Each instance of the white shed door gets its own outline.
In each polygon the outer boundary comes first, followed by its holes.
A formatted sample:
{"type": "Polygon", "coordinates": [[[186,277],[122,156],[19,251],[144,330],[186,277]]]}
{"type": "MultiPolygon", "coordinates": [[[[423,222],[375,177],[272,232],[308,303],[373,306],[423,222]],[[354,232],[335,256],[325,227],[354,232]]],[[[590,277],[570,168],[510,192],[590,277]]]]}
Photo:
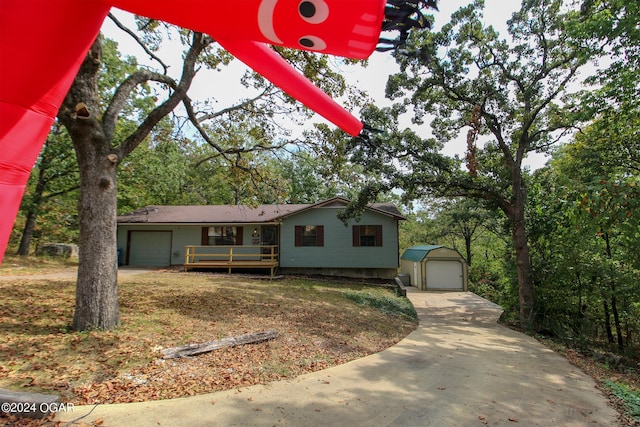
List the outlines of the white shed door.
{"type": "Polygon", "coordinates": [[[172,233],[169,231],[131,231],[130,235],[129,258],[129,265],[136,266],[157,266],[159,267],[170,266],[171,262],[171,243],[172,233]]]}
{"type": "Polygon", "coordinates": [[[428,260],[426,263],[426,279],[427,289],[440,289],[463,290],[463,273],[462,264],[457,261],[428,260]]]}

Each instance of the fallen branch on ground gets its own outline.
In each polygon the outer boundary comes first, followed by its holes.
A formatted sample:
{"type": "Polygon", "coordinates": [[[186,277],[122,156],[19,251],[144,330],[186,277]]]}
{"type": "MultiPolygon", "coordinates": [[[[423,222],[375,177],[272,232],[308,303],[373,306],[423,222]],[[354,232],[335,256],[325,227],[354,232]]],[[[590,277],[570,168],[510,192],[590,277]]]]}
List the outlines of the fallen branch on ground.
{"type": "Polygon", "coordinates": [[[183,346],[164,349],[161,351],[164,359],[187,357],[209,352],[226,347],[233,347],[246,344],[257,343],[273,339],[278,336],[278,332],[274,330],[265,331],[224,338],[219,340],[215,340],[199,344],[188,344],[183,346]]]}

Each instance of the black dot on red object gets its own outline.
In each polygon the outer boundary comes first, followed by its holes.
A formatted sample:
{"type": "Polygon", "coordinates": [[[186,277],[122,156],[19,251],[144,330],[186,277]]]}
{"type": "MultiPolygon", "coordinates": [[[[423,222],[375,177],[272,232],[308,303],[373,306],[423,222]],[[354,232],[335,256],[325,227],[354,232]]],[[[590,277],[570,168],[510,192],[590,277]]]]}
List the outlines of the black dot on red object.
{"type": "Polygon", "coordinates": [[[314,16],[316,13],[316,8],[314,4],[312,2],[308,1],[304,1],[300,3],[299,8],[300,15],[306,18],[310,18],[314,16]]]}
{"type": "Polygon", "coordinates": [[[315,45],[313,41],[308,38],[301,38],[299,41],[300,45],[301,45],[308,48],[313,48],[315,45]]]}

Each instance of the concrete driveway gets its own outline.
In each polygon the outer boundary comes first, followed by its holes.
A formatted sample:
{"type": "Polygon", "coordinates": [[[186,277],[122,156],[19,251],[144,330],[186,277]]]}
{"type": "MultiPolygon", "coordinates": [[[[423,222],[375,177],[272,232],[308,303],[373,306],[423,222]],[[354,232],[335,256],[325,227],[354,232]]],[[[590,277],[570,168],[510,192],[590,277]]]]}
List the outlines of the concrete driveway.
{"type": "Polygon", "coordinates": [[[471,293],[426,293],[409,287],[408,296],[418,311],[421,325],[398,344],[382,352],[336,367],[301,376],[292,380],[180,399],[139,403],[76,407],[75,412],[58,415],[60,420],[69,421],[90,413],[81,423],[102,418],[105,426],[433,426],[617,426],[617,412],[611,408],[590,377],[533,339],[496,324],[502,308],[471,293]]]}

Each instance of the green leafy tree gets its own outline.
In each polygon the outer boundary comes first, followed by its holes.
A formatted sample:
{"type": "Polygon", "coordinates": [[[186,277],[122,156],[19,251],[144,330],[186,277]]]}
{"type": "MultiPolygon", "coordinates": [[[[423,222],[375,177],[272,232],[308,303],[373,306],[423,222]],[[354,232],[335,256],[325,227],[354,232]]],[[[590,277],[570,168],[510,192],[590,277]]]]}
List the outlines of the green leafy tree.
{"type": "Polygon", "coordinates": [[[574,212],[575,188],[569,177],[551,165],[535,172],[529,183],[528,210],[527,220],[533,268],[533,275],[536,286],[540,316],[540,328],[555,336],[578,345],[586,342],[586,337],[590,334],[587,315],[597,317],[601,306],[594,266],[591,262],[596,251],[592,246],[586,243],[590,241],[591,235],[580,228],[574,212]]]}
{"type": "Polygon", "coordinates": [[[162,205],[179,204],[182,197],[185,185],[190,173],[189,152],[193,143],[186,139],[174,135],[172,123],[165,119],[151,132],[149,136],[139,147],[120,163],[117,171],[118,185],[118,212],[123,213],[149,205],[162,205]]]}
{"type": "Polygon", "coordinates": [[[221,158],[211,158],[211,153],[208,147],[195,142],[191,142],[185,156],[188,162],[187,177],[182,187],[180,197],[175,200],[175,204],[186,205],[199,205],[232,204],[236,197],[236,192],[228,181],[228,164],[221,158]]]}
{"type": "MultiPolygon", "coordinates": [[[[580,19],[569,28],[569,34],[580,41],[589,40],[597,56],[606,62],[607,66],[599,68],[595,74],[588,79],[589,82],[597,85],[597,90],[585,93],[584,109],[590,114],[600,113],[609,118],[622,113],[627,117],[637,117],[639,108],[637,101],[640,91],[640,28],[637,24],[640,20],[640,3],[621,0],[582,0],[580,19]]],[[[617,125],[624,126],[625,122],[617,125]]],[[[631,128],[636,127],[632,123],[631,128]]]]}
{"type": "Polygon", "coordinates": [[[638,176],[628,174],[628,162],[618,162],[619,156],[603,145],[584,143],[593,128],[589,127],[584,133],[579,134],[574,142],[561,147],[546,168],[535,173],[530,186],[528,221],[535,269],[534,274],[540,298],[540,309],[544,314],[545,328],[575,344],[584,345],[599,338],[598,331],[606,331],[606,341],[623,351],[637,341],[640,298],[637,287],[640,276],[640,227],[640,220],[636,214],[640,197],[638,176]]]}
{"type": "Polygon", "coordinates": [[[563,113],[572,107],[568,94],[569,85],[576,80],[578,71],[588,61],[590,50],[566,36],[564,29],[575,20],[577,12],[570,10],[559,0],[524,0],[521,7],[508,22],[509,41],[502,39],[493,27],[483,23],[483,1],[477,0],[453,14],[450,22],[438,32],[413,34],[408,45],[409,56],[397,56],[402,72],[390,77],[386,94],[395,99],[405,99],[402,104],[383,111],[370,110],[370,123],[380,129],[409,105],[413,107],[415,124],[419,125],[429,120],[435,139],[422,139],[408,130],[395,132],[373,138],[371,143],[358,146],[354,158],[380,171],[386,179],[369,187],[364,194],[395,187],[405,189],[408,198],[429,194],[437,196],[458,196],[482,199],[503,212],[509,224],[517,269],[520,321],[525,327],[535,324],[536,309],[526,224],[527,173],[522,163],[530,152],[545,151],[565,135],[576,123],[573,115],[563,113]],[[471,129],[468,135],[467,172],[458,168],[459,160],[445,158],[437,152],[438,146],[456,137],[464,128],[471,129]],[[375,121],[385,115],[385,120],[375,121]]]}
{"type": "Polygon", "coordinates": [[[64,207],[69,201],[71,193],[78,189],[77,181],[78,177],[77,165],[69,137],[57,122],[53,127],[33,169],[21,207],[20,212],[24,219],[17,254],[23,256],[29,255],[33,237],[37,229],[40,236],[51,238],[55,235],[63,241],[72,241],[76,230],[75,221],[75,215],[68,215],[64,207]]]}
{"type": "Polygon", "coordinates": [[[471,199],[455,199],[447,201],[437,220],[441,222],[446,235],[450,236],[453,240],[452,246],[457,249],[459,239],[463,242],[464,249],[462,252],[468,265],[472,267],[473,254],[472,245],[487,229],[483,226],[489,219],[489,214],[486,210],[477,200],[471,199]]]}
{"type": "Polygon", "coordinates": [[[364,174],[361,168],[354,165],[343,164],[336,167],[332,157],[323,151],[324,146],[318,151],[318,145],[312,146],[308,149],[282,153],[274,162],[275,173],[279,174],[285,181],[288,189],[285,201],[289,203],[313,203],[333,197],[340,196],[350,199],[356,195],[358,190],[358,185],[364,174]]]}
{"type": "Polygon", "coordinates": [[[594,50],[594,60],[604,63],[585,82],[593,85],[591,90],[583,92],[581,113],[587,122],[591,122],[592,117],[598,118],[589,125],[588,144],[607,144],[612,154],[606,157],[607,162],[615,161],[626,163],[627,173],[640,174],[640,105],[637,101],[640,97],[640,26],[640,3],[621,0],[583,0],[581,7],[580,18],[569,29],[568,34],[578,40],[590,42],[594,50]]]}
{"type": "MultiPolygon", "coordinates": [[[[640,177],[628,177],[615,179],[603,179],[585,187],[578,208],[578,217],[581,221],[581,227],[591,232],[593,244],[598,250],[593,255],[593,260],[599,267],[599,273],[603,290],[603,300],[607,330],[611,330],[607,305],[611,308],[614,324],[618,349],[622,351],[630,337],[624,338],[624,332],[623,321],[638,317],[629,315],[634,311],[637,316],[637,305],[640,300],[637,285],[640,274],[640,184],[640,177]]],[[[613,342],[611,331],[608,334],[609,342],[613,342]]],[[[633,329],[637,331],[637,320],[633,329]]]]}
{"type": "Polygon", "coordinates": [[[471,266],[473,257],[472,245],[487,229],[483,226],[488,220],[489,214],[477,201],[470,199],[445,199],[437,201],[424,201],[419,206],[429,206],[428,210],[422,209],[411,215],[408,223],[402,226],[403,231],[411,235],[408,239],[412,242],[410,246],[418,244],[445,244],[461,252],[469,266],[471,266]]]}
{"type": "Polygon", "coordinates": [[[429,211],[425,209],[421,209],[407,214],[406,213],[407,221],[403,221],[399,224],[400,230],[400,252],[403,253],[407,248],[418,245],[433,244],[437,244],[442,235],[442,231],[436,217],[429,211]]]}
{"type": "Polygon", "coordinates": [[[541,285],[540,293],[545,295],[544,309],[561,331],[575,333],[580,340],[597,339],[597,330],[606,330],[606,340],[621,352],[637,341],[640,296],[637,291],[639,239],[635,209],[640,161],[640,111],[637,101],[640,91],[640,5],[636,2],[587,0],[582,2],[579,17],[567,29],[567,34],[580,43],[589,42],[594,52],[594,59],[604,64],[585,81],[595,86],[582,94],[583,104],[578,116],[591,124],[576,135],[575,141],[562,147],[555,156],[549,172],[552,176],[539,190],[537,198],[550,198],[549,189],[555,188],[556,202],[546,202],[544,212],[536,206],[537,217],[541,220],[534,228],[544,230],[541,234],[533,233],[532,237],[536,242],[534,257],[539,264],[537,272],[541,285]],[[562,306],[553,302],[566,300],[569,304],[562,306]]]}

